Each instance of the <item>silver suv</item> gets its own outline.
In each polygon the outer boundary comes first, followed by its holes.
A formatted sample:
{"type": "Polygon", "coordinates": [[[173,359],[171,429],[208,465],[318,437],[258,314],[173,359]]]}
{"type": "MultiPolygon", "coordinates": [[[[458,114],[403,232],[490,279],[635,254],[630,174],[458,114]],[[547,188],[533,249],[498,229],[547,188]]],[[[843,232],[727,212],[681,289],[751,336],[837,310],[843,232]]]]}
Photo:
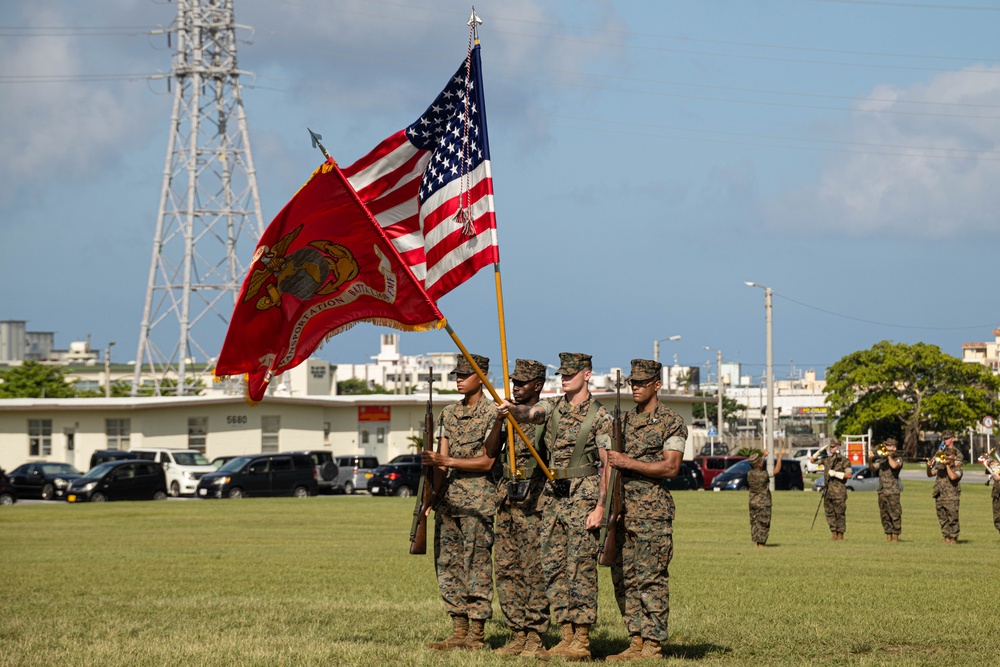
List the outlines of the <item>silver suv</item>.
{"type": "Polygon", "coordinates": [[[357,490],[367,490],[368,482],[375,468],[379,466],[378,457],[358,455],[337,455],[334,460],[339,469],[339,473],[333,491],[342,491],[346,494],[352,494],[357,490]]]}
{"type": "Polygon", "coordinates": [[[332,453],[327,450],[298,450],[291,452],[285,452],[293,454],[302,454],[310,457],[315,466],[319,492],[332,492],[340,487],[338,479],[339,475],[339,468],[333,457],[332,453]]]}

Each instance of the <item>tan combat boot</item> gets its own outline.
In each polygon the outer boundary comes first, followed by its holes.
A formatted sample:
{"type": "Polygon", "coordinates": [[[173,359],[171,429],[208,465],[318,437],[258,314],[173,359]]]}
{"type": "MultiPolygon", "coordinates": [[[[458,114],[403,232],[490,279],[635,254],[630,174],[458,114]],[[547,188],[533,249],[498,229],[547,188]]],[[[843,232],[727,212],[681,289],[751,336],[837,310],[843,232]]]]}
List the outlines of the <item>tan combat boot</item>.
{"type": "Polygon", "coordinates": [[[526,634],[523,651],[519,655],[522,657],[537,657],[540,652],[544,651],[544,644],[540,635],[537,631],[529,630],[526,634]]]}
{"type": "Polygon", "coordinates": [[[631,642],[628,648],[619,654],[607,656],[605,661],[625,661],[638,659],[642,651],[643,645],[643,640],[641,636],[635,635],[630,638],[631,642]]]}
{"type": "Polygon", "coordinates": [[[503,646],[493,650],[494,654],[507,656],[514,655],[521,655],[525,648],[527,635],[524,630],[517,630],[508,642],[503,646]]]}
{"type": "Polygon", "coordinates": [[[560,655],[567,661],[577,661],[590,660],[592,656],[589,639],[589,635],[590,625],[585,625],[573,624],[574,634],[572,642],[569,645],[560,655]]]}
{"type": "Polygon", "coordinates": [[[487,647],[484,640],[485,634],[485,621],[480,619],[473,619],[469,621],[469,630],[464,642],[456,648],[467,650],[481,650],[487,647]]]}
{"type": "Polygon", "coordinates": [[[643,647],[639,659],[662,659],[664,658],[661,645],[659,641],[651,640],[644,640],[643,647]]]}
{"type": "Polygon", "coordinates": [[[537,652],[535,657],[544,660],[554,657],[562,656],[564,651],[572,642],[574,638],[573,623],[562,623],[561,628],[562,635],[560,642],[548,650],[542,650],[537,652]]]}
{"type": "Polygon", "coordinates": [[[452,635],[441,641],[428,644],[428,648],[433,650],[446,651],[452,650],[462,645],[465,641],[469,633],[469,621],[468,617],[462,616],[453,616],[453,630],[452,635]]]}

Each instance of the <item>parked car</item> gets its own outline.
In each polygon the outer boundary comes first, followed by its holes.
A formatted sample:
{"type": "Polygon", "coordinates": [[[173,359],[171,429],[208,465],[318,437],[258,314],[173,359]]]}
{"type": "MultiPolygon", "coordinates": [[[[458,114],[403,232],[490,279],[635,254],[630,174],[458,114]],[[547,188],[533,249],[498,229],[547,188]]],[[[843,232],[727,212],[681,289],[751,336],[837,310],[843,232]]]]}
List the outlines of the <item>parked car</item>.
{"type": "Polygon", "coordinates": [[[71,503],[84,502],[98,502],[118,500],[164,500],[167,496],[167,485],[165,472],[162,467],[155,462],[142,459],[126,459],[100,464],[72,482],[66,492],[66,500],[71,503]]]}
{"type": "MultiPolygon", "coordinates": [[[[744,460],[734,464],[713,479],[711,489],[716,490],[739,490],[748,488],[747,483],[747,474],[751,467],[749,461],[744,460]]],[[[774,479],[776,490],[804,490],[804,482],[800,463],[793,459],[781,459],[781,469],[774,479]]]]}
{"type": "Polygon", "coordinates": [[[211,465],[215,467],[216,471],[229,461],[244,455],[225,455],[219,456],[211,460],[211,465]]]}
{"type": "Polygon", "coordinates": [[[5,473],[1,468],[0,471],[0,506],[11,505],[15,504],[18,499],[16,490],[10,482],[5,473]]]}
{"type": "MultiPolygon", "coordinates": [[[[877,473],[872,471],[867,465],[852,465],[851,478],[844,481],[848,491],[858,491],[873,492],[877,491],[879,483],[879,477],[877,473]]],[[[821,475],[815,481],[812,488],[815,491],[821,491],[825,483],[825,475],[821,475]]],[[[899,484],[901,491],[903,487],[903,480],[899,478],[899,484]]]]}
{"type": "Polygon", "coordinates": [[[821,448],[817,446],[815,447],[804,447],[796,448],[791,457],[799,461],[805,473],[816,473],[823,471],[823,466],[817,462],[810,462],[809,458],[815,455],[821,448]]]}
{"type": "Polygon", "coordinates": [[[22,464],[7,475],[20,498],[39,498],[45,500],[63,499],[67,488],[73,480],[80,477],[82,473],[70,464],[64,463],[36,462],[22,464]]]}
{"type": "Polygon", "coordinates": [[[704,444],[698,456],[721,456],[729,454],[730,452],[729,446],[725,443],[721,441],[718,441],[714,443],[711,442],[704,444]]]}
{"type": "Polygon", "coordinates": [[[333,487],[334,491],[342,491],[346,494],[351,495],[357,490],[367,490],[368,481],[379,464],[377,457],[357,455],[335,456],[335,461],[339,469],[337,481],[333,487]]]}
{"type": "Polygon", "coordinates": [[[203,498],[233,498],[283,496],[306,497],[317,494],[316,468],[313,460],[305,454],[285,453],[281,454],[242,456],[235,458],[225,464],[216,472],[203,475],[198,482],[197,496],[203,498]]]}
{"type": "Polygon", "coordinates": [[[421,463],[421,456],[418,452],[418,454],[404,454],[398,455],[392,459],[388,462],[389,464],[398,463],[421,463]]]}
{"type": "Polygon", "coordinates": [[[205,474],[217,471],[202,453],[196,450],[137,448],[131,451],[143,459],[156,461],[161,464],[166,475],[168,492],[173,496],[186,495],[192,495],[196,492],[200,478],[205,474]]]}
{"type": "Polygon", "coordinates": [[[339,466],[334,462],[332,453],[327,450],[300,450],[293,452],[286,452],[293,454],[302,454],[308,456],[313,460],[316,471],[316,476],[319,492],[333,492],[337,485],[339,473],[339,466]]]}
{"type": "Polygon", "coordinates": [[[747,457],[739,456],[701,456],[694,458],[702,473],[704,488],[709,489],[714,478],[736,462],[744,460],[747,457]]]}
{"type": "Polygon", "coordinates": [[[677,476],[666,479],[666,485],[669,490],[698,490],[704,488],[703,476],[702,472],[697,463],[693,461],[682,461],[680,470],[677,476]]]}
{"type": "Polygon", "coordinates": [[[139,458],[138,455],[130,451],[114,449],[106,449],[102,450],[96,450],[91,457],[89,467],[93,468],[102,463],[118,460],[132,459],[139,458]]]}
{"type": "Polygon", "coordinates": [[[391,463],[379,466],[374,470],[367,487],[370,494],[375,495],[393,495],[403,497],[409,497],[417,492],[423,467],[420,463],[404,462],[402,463],[391,463]]]}

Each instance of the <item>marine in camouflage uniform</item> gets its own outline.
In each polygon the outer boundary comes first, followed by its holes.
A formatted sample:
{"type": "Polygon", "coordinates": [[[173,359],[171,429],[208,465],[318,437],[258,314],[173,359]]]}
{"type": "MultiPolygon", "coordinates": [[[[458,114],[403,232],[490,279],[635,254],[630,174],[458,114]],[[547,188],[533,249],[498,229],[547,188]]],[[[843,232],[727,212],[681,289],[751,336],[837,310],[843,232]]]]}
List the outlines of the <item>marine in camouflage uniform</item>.
{"type": "MultiPolygon", "coordinates": [[[[443,641],[430,644],[429,648],[440,650],[484,648],[484,622],[492,616],[493,576],[491,553],[494,540],[493,521],[496,509],[495,486],[490,476],[493,460],[485,454],[486,440],[500,436],[496,406],[483,395],[481,382],[469,363],[463,357],[454,370],[458,387],[464,398],[445,407],[441,416],[440,452],[423,452],[423,464],[438,466],[438,475],[446,472],[447,476],[436,510],[434,544],[435,564],[439,590],[453,625],[453,634],[443,641]]],[[[484,373],[488,371],[489,358],[471,355],[484,373]]]]}
{"type": "Polygon", "coordinates": [[[942,437],[944,448],[945,463],[941,463],[935,458],[928,461],[927,477],[936,477],[932,494],[935,499],[936,509],[944,543],[956,544],[960,533],[959,516],[959,509],[961,490],[960,481],[963,474],[962,467],[963,462],[954,446],[954,432],[944,430],[942,437]]]}
{"type": "Polygon", "coordinates": [[[903,465],[896,452],[898,444],[895,438],[888,438],[884,444],[888,452],[886,457],[873,456],[869,463],[870,469],[879,475],[878,500],[881,521],[887,541],[897,542],[901,531],[901,511],[899,475],[903,465]]]}
{"type": "Polygon", "coordinates": [[[606,489],[598,464],[604,460],[611,438],[612,417],[589,392],[588,385],[592,372],[591,356],[579,353],[560,353],[561,366],[558,370],[565,394],[553,399],[542,399],[534,407],[516,406],[505,400],[501,412],[508,410],[519,422],[545,424],[545,441],[550,468],[557,478],[554,483],[547,483],[540,498],[542,516],[541,551],[547,597],[552,617],[561,627],[561,640],[555,647],[538,653],[540,658],[561,657],[567,660],[590,659],[589,631],[597,618],[597,576],[598,531],[602,522],[606,489]]]}
{"type": "Polygon", "coordinates": [[[824,511],[831,533],[831,540],[843,540],[846,529],[846,506],[847,492],[845,480],[849,478],[851,473],[851,464],[849,459],[840,453],[841,442],[833,441],[829,446],[830,455],[824,462],[826,485],[824,500],[824,511]]]}
{"type": "Polygon", "coordinates": [[[623,653],[607,657],[609,661],[655,658],[662,658],[662,645],[668,640],[669,596],[669,566],[673,553],[673,524],[675,505],[665,480],[679,473],[687,438],[687,427],[679,415],[658,401],[657,393],[661,386],[662,366],[659,362],[635,358],[631,363],[631,375],[625,379],[631,383],[636,408],[622,416],[623,452],[611,451],[607,453],[608,464],[618,470],[623,480],[622,514],[616,533],[617,558],[611,567],[616,599],[630,638],[630,645],[623,653]]]}
{"type": "MultiPolygon", "coordinates": [[[[508,494],[508,484],[511,479],[508,453],[502,455],[504,475],[497,488],[498,506],[495,527],[494,559],[497,597],[506,624],[513,634],[511,641],[493,652],[498,654],[531,657],[544,648],[541,637],[549,626],[548,604],[542,568],[540,540],[542,517],[539,507],[539,500],[545,485],[545,477],[528,450],[519,439],[512,443],[515,453],[516,485],[527,490],[521,499],[508,494]]],[[[537,403],[546,375],[546,365],[534,360],[517,359],[511,377],[516,404],[530,407],[537,403]]],[[[541,457],[545,457],[543,442],[544,424],[524,429],[525,434],[541,457]]]]}
{"type": "Polygon", "coordinates": [[[751,538],[756,547],[765,547],[769,536],[772,508],[772,500],[770,490],[770,479],[781,471],[782,452],[777,456],[773,472],[769,473],[765,466],[765,453],[754,451],[748,458],[751,467],[747,474],[747,479],[749,494],[749,509],[751,532],[751,538]]]}
{"type": "Polygon", "coordinates": [[[995,528],[1000,532],[1000,475],[991,475],[990,478],[992,482],[992,490],[991,495],[992,499],[993,519],[995,528]]]}

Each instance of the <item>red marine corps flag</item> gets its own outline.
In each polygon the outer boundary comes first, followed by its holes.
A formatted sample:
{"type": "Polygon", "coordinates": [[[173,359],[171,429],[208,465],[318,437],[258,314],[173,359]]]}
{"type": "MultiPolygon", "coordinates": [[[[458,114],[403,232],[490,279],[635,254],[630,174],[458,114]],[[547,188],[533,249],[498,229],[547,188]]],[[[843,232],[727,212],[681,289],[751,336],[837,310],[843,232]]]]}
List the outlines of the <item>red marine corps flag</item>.
{"type": "Polygon", "coordinates": [[[246,375],[248,398],[260,402],[272,377],[300,364],[325,340],[363,321],[408,331],[439,329],[447,322],[332,159],[322,165],[276,217],[261,238],[237,301],[217,364],[215,376],[246,375]]]}

